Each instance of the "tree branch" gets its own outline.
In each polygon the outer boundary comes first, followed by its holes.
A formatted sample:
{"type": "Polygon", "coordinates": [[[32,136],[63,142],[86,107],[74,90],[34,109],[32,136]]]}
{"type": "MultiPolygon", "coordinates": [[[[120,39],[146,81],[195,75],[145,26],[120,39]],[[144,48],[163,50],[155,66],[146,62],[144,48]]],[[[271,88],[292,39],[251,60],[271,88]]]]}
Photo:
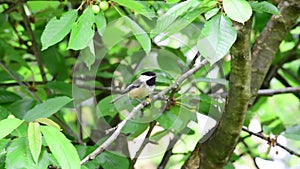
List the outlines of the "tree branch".
{"type": "MultiPolygon", "coordinates": [[[[242,138],[240,142],[244,145],[247,150],[246,152],[250,155],[254,165],[255,165],[256,169],[260,169],[259,168],[255,160],[255,154],[254,156],[251,150],[251,146],[250,148],[247,143],[246,143],[244,139],[247,137],[243,137],[245,138],[242,138]]],[[[241,157],[245,154],[247,153],[243,153],[239,155],[241,157]]],[[[234,163],[235,159],[234,161],[231,162],[234,163]]]]}
{"type": "Polygon", "coordinates": [[[20,7],[21,14],[24,20],[23,19],[26,31],[27,30],[29,37],[32,43],[32,49],[37,61],[38,66],[40,71],[41,76],[44,84],[48,83],[47,82],[46,74],[45,73],[43,64],[41,56],[40,50],[37,43],[31,27],[29,18],[28,18],[24,8],[23,4],[21,4],[20,7]]]}
{"type": "Polygon", "coordinates": [[[24,88],[28,93],[40,103],[41,103],[41,101],[39,97],[34,93],[36,92],[31,91],[26,84],[21,81],[6,65],[0,61],[0,67],[8,73],[17,83],[18,84],[24,88]]]}
{"type": "Polygon", "coordinates": [[[149,139],[154,128],[157,122],[156,121],[152,121],[150,124],[149,128],[145,137],[145,138],[142,143],[135,155],[130,164],[130,169],[134,169],[134,166],[137,160],[145,146],[149,143],[149,142],[148,138],[149,139]]]}
{"type": "Polygon", "coordinates": [[[290,62],[296,59],[297,59],[297,53],[298,47],[300,44],[300,36],[298,36],[298,41],[293,48],[289,51],[287,53],[276,65],[272,66],[270,70],[268,72],[264,81],[262,85],[262,88],[269,88],[270,81],[275,77],[278,71],[285,63],[290,62]]]}
{"type": "Polygon", "coordinates": [[[255,133],[249,130],[245,127],[243,127],[242,130],[250,134],[251,135],[253,135],[267,141],[269,145],[274,146],[272,147],[277,146],[278,146],[290,153],[292,155],[296,155],[294,156],[300,157],[300,154],[292,150],[287,147],[283,146],[282,144],[278,143],[276,138],[273,138],[267,137],[261,134],[257,133],[255,133]]]}
{"type": "Polygon", "coordinates": [[[283,0],[278,7],[279,9],[279,15],[273,15],[262,32],[260,36],[257,40],[252,50],[252,64],[251,87],[251,91],[252,97],[249,103],[250,107],[252,105],[256,97],[258,91],[263,83],[264,80],[272,62],[281,42],[283,41],[289,31],[295,24],[300,14],[300,0],[283,0]]]}
{"type": "Polygon", "coordinates": [[[207,169],[220,169],[224,167],[227,163],[238,141],[239,137],[244,121],[247,110],[247,106],[250,96],[250,89],[251,67],[250,45],[251,26],[252,24],[251,19],[244,24],[246,25],[238,24],[235,25],[239,27],[237,40],[233,46],[231,52],[232,56],[231,65],[231,72],[229,82],[229,91],[228,96],[226,100],[225,111],[222,116],[218,125],[215,132],[208,140],[201,145],[200,143],[199,146],[201,146],[200,153],[200,168],[207,169]]]}
{"type": "MultiPolygon", "coordinates": [[[[159,168],[164,168],[172,154],[172,150],[174,146],[180,137],[182,133],[178,133],[174,136],[176,137],[172,139],[169,144],[167,150],[164,155],[161,162],[158,167],[159,168]]],[[[132,161],[130,168],[133,168],[135,163],[136,163],[137,159],[142,151],[149,141],[145,140],[150,137],[152,131],[157,122],[155,121],[153,121],[150,125],[149,129],[145,138],[143,142],[132,161]]],[[[174,96],[178,90],[178,88],[173,88],[169,96],[166,104],[164,105],[162,113],[163,112],[165,112],[168,108],[169,110],[174,101],[174,96]]],[[[184,72],[188,71],[190,69],[194,66],[195,63],[197,58],[199,58],[200,54],[201,53],[197,52],[190,64],[188,66],[189,69],[185,71],[181,70],[184,72]]],[[[190,80],[190,77],[187,78],[190,80]]]]}
{"type": "Polygon", "coordinates": [[[300,94],[300,87],[286,87],[288,88],[278,89],[262,89],[258,91],[258,95],[263,96],[272,96],[278,94],[292,93],[296,93],[300,94]]]}
{"type": "MultiPolygon", "coordinates": [[[[143,101],[140,103],[135,107],[133,109],[124,120],[120,122],[117,126],[117,128],[111,136],[102,144],[95,150],[90,154],[87,156],[82,160],[81,160],[80,164],[83,165],[89,161],[89,160],[93,160],[96,156],[103,152],[113,141],[115,141],[121,132],[122,129],[128,121],[134,117],[137,113],[139,111],[150,103],[147,103],[149,102],[143,101]]],[[[207,60],[203,60],[200,64],[196,66],[180,76],[178,78],[175,82],[175,83],[171,85],[167,88],[161,91],[157,94],[152,97],[152,101],[154,101],[160,98],[162,98],[170,91],[179,87],[180,84],[187,78],[193,74],[201,68],[206,64],[209,62],[207,60]]]]}
{"type": "Polygon", "coordinates": [[[176,134],[175,134],[174,138],[171,140],[167,148],[167,151],[165,152],[161,162],[160,163],[157,168],[160,169],[164,169],[166,167],[167,163],[168,162],[170,158],[173,154],[172,152],[175,145],[178,141],[179,139],[182,135],[182,133],[178,133],[176,134]]]}
{"type": "MultiPolygon", "coordinates": [[[[275,76],[277,80],[281,82],[285,87],[293,87],[285,80],[287,79],[283,79],[285,78],[279,74],[275,74],[277,75],[275,76]]],[[[299,99],[300,99],[300,94],[296,93],[294,93],[295,96],[299,99]]]]}

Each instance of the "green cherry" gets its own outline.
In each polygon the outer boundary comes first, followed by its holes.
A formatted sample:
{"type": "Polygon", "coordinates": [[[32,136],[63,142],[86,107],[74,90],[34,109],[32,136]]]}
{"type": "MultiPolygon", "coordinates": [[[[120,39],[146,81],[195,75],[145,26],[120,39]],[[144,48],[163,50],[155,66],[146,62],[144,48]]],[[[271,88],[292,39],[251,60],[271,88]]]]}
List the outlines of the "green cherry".
{"type": "Polygon", "coordinates": [[[108,9],[109,7],[109,3],[106,1],[101,1],[99,5],[100,9],[102,9],[104,11],[108,9]]]}
{"type": "Polygon", "coordinates": [[[92,5],[92,9],[95,14],[98,14],[100,11],[100,7],[97,5],[92,5]]]}

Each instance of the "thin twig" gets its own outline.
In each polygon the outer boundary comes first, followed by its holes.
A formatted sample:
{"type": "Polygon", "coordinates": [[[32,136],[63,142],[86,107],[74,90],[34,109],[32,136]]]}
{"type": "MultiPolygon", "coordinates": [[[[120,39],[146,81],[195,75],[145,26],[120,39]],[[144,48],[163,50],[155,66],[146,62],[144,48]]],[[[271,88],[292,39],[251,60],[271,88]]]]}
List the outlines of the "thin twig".
{"type": "Polygon", "coordinates": [[[242,130],[250,134],[251,135],[253,135],[267,141],[269,144],[271,141],[271,145],[275,146],[275,145],[280,147],[285,150],[292,155],[296,155],[294,156],[300,157],[300,154],[290,149],[289,148],[284,146],[279,143],[278,143],[276,138],[274,139],[270,138],[258,133],[255,133],[249,130],[245,127],[243,127],[242,130]]]}
{"type": "MultiPolygon", "coordinates": [[[[259,168],[255,160],[255,157],[252,152],[251,149],[245,141],[245,137],[241,139],[241,143],[245,146],[246,150],[247,148],[246,152],[243,153],[238,156],[241,157],[247,153],[250,154],[252,160],[256,168],[256,169],[260,169],[259,168]]],[[[234,163],[236,161],[234,160],[230,162],[234,163]]]]}
{"type": "Polygon", "coordinates": [[[292,93],[296,93],[300,94],[300,87],[285,87],[287,88],[277,89],[262,89],[258,91],[258,95],[263,96],[272,96],[278,94],[292,93]]]}
{"type": "Polygon", "coordinates": [[[55,114],[51,117],[53,117],[53,120],[59,124],[59,126],[61,126],[64,132],[74,137],[75,137],[78,142],[78,143],[83,144],[83,142],[77,134],[63,121],[55,114]]]}
{"type": "MultiPolygon", "coordinates": [[[[120,134],[122,129],[128,121],[134,117],[137,113],[139,111],[150,103],[147,103],[149,102],[143,101],[140,103],[135,107],[133,109],[125,119],[118,124],[117,128],[113,134],[102,144],[95,150],[83,159],[80,163],[82,165],[86,163],[90,160],[92,160],[98,155],[101,153],[109,146],[115,141],[120,134]]],[[[161,98],[170,91],[174,89],[177,89],[182,82],[187,78],[193,74],[201,68],[206,64],[209,62],[205,59],[199,64],[185,73],[183,74],[179,77],[178,78],[175,83],[171,85],[167,88],[161,91],[157,94],[152,97],[152,101],[154,101],[160,98],[161,98]]]]}
{"type": "Polygon", "coordinates": [[[24,21],[25,28],[27,31],[32,44],[32,49],[37,61],[38,66],[40,71],[41,76],[44,83],[45,85],[47,82],[47,80],[42,61],[40,50],[37,43],[31,27],[29,18],[28,17],[25,11],[23,4],[21,4],[20,7],[20,11],[23,18],[23,23],[24,21]]]}
{"type": "Polygon", "coordinates": [[[270,82],[277,74],[279,69],[282,68],[284,64],[292,61],[296,59],[297,59],[297,53],[298,47],[300,44],[300,34],[298,37],[298,40],[294,47],[289,51],[287,53],[277,64],[271,67],[267,74],[265,79],[263,83],[263,87],[267,88],[270,84],[270,82]]]}
{"type": "Polygon", "coordinates": [[[17,6],[21,3],[22,3],[22,1],[18,1],[15,3],[10,4],[10,6],[1,13],[3,14],[7,14],[15,10],[17,6]]]}
{"type": "Polygon", "coordinates": [[[82,140],[83,139],[83,135],[82,122],[83,124],[82,117],[82,106],[81,104],[83,103],[80,103],[77,107],[77,127],[79,140],[82,140]]]}
{"type": "Polygon", "coordinates": [[[200,52],[198,51],[188,66],[190,68],[192,68],[195,64],[198,57],[199,59],[200,53],[200,52]]]}
{"type": "Polygon", "coordinates": [[[90,90],[98,90],[108,92],[110,92],[114,94],[120,94],[124,93],[124,90],[122,90],[110,87],[93,86],[85,85],[80,85],[76,84],[77,87],[90,90]]]}
{"type": "Polygon", "coordinates": [[[185,155],[183,156],[189,155],[193,152],[192,151],[188,151],[188,152],[174,153],[172,151],[172,155],[185,155]]]}
{"type": "Polygon", "coordinates": [[[163,157],[160,163],[157,168],[160,169],[164,169],[166,167],[167,163],[172,155],[173,154],[172,152],[175,145],[179,139],[181,137],[182,133],[177,133],[175,136],[170,142],[167,148],[167,151],[165,152],[163,157]]]}
{"type": "Polygon", "coordinates": [[[281,69],[285,75],[286,74],[288,76],[289,76],[295,81],[299,84],[300,84],[300,77],[293,72],[289,69],[287,69],[283,67],[281,69]]]}
{"type": "MultiPolygon", "coordinates": [[[[38,96],[37,96],[35,92],[31,91],[28,86],[17,77],[6,65],[1,62],[0,63],[0,67],[8,73],[17,83],[18,84],[24,88],[28,93],[40,103],[42,102],[38,96]]],[[[70,128],[63,122],[54,114],[53,117],[55,120],[63,129],[65,131],[76,138],[80,144],[84,143],[82,141],[70,128]]]]}
{"type": "MultiPolygon", "coordinates": [[[[161,167],[166,165],[168,161],[172,154],[172,150],[174,146],[180,137],[182,135],[179,133],[177,134],[176,134],[174,139],[171,140],[168,146],[167,151],[164,155],[162,160],[158,168],[162,168],[161,167]]],[[[131,164],[131,168],[133,168],[136,161],[142,151],[149,141],[145,140],[149,137],[156,123],[156,121],[155,121],[151,123],[150,128],[142,144],[136,154],[134,159],[133,159],[131,164]]],[[[172,104],[173,104],[174,100],[173,98],[177,91],[178,91],[179,85],[177,88],[173,88],[165,105],[162,112],[164,112],[168,109],[169,109],[172,104]]],[[[200,55],[199,51],[194,57],[190,64],[189,63],[188,67],[190,70],[194,65],[196,61],[196,60],[200,55]]],[[[187,78],[190,80],[190,77],[187,78]]]]}
{"type": "Polygon", "coordinates": [[[35,98],[40,104],[41,102],[40,98],[36,95],[36,93],[30,90],[28,86],[24,83],[9,69],[4,63],[0,62],[0,64],[1,68],[7,72],[17,83],[21,86],[34,98],[35,98]]]}
{"type": "MultiPolygon", "coordinates": [[[[18,38],[18,40],[20,44],[18,45],[22,46],[22,44],[23,44],[28,47],[28,43],[23,43],[26,41],[24,40],[23,39],[20,35],[17,29],[12,21],[11,17],[8,18],[8,23],[10,24],[12,29],[18,38]]],[[[23,48],[20,49],[25,50],[23,48]]]]}
{"type": "MultiPolygon", "coordinates": [[[[77,87],[84,89],[93,90],[97,90],[106,92],[110,92],[115,94],[119,94],[123,93],[123,90],[118,89],[110,87],[98,86],[82,85],[76,84],[77,87]]],[[[9,83],[0,83],[0,86],[4,87],[17,86],[20,84],[16,82],[11,82],[9,83]]],[[[22,83],[29,84],[42,85],[45,83],[41,81],[22,81],[22,83]]]]}
{"type": "MultiPolygon", "coordinates": [[[[278,80],[286,87],[292,87],[286,79],[280,74],[276,74],[276,76],[275,76],[277,80],[278,80]]],[[[300,94],[298,93],[293,93],[299,100],[300,98],[300,94]]]]}
{"type": "MultiPolygon", "coordinates": [[[[153,121],[150,125],[149,129],[143,142],[139,149],[135,155],[134,159],[131,161],[131,165],[130,168],[134,168],[134,164],[136,163],[137,159],[146,145],[150,142],[146,140],[150,137],[150,136],[153,129],[157,122],[155,121],[153,121]]],[[[179,86],[176,87],[178,88],[174,88],[172,89],[167,101],[167,102],[164,106],[162,110],[164,110],[161,112],[165,112],[168,109],[170,109],[170,106],[173,104],[174,100],[173,98],[176,93],[178,90],[179,86]]],[[[176,144],[172,145],[172,140],[168,146],[168,150],[174,148],[172,147],[176,144]]],[[[197,54],[192,61],[194,65],[195,63],[195,59],[199,57],[199,53],[197,53],[197,54]]],[[[191,69],[193,65],[191,63],[189,66],[190,70],[191,69]]],[[[172,149],[171,152],[170,154],[172,153],[172,149]]],[[[190,79],[190,77],[187,78],[190,79]]],[[[168,157],[167,160],[169,159],[168,157]]]]}
{"type": "Polygon", "coordinates": [[[140,109],[141,110],[147,103],[144,101],[143,101],[135,107],[133,109],[127,117],[126,115],[126,118],[118,124],[118,126],[114,133],[102,144],[95,150],[90,154],[82,160],[81,160],[80,164],[82,165],[89,161],[89,160],[93,160],[96,156],[103,152],[104,152],[104,150],[114,142],[120,134],[122,129],[128,121],[134,117],[140,109]]]}
{"type": "Polygon", "coordinates": [[[136,162],[141,153],[145,146],[149,143],[149,139],[154,128],[157,122],[158,121],[152,121],[150,124],[149,128],[145,137],[145,138],[142,143],[135,155],[133,159],[131,161],[130,168],[133,169],[136,162]]]}

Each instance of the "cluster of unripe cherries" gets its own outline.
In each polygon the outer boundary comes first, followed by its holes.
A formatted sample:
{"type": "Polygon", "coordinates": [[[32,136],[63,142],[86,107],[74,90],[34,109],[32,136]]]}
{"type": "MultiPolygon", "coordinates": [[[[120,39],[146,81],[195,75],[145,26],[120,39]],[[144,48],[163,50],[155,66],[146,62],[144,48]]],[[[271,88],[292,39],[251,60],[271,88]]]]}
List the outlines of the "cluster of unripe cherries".
{"type": "Polygon", "coordinates": [[[99,13],[101,9],[102,10],[104,11],[107,10],[109,7],[109,3],[106,1],[102,1],[98,4],[96,4],[92,5],[92,9],[95,14],[99,13]]]}

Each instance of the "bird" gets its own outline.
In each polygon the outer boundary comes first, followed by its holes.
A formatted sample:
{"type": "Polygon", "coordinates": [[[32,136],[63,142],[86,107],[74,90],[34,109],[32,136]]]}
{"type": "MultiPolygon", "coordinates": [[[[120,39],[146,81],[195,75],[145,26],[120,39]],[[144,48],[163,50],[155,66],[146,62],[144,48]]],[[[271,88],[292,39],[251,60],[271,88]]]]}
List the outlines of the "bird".
{"type": "Polygon", "coordinates": [[[151,71],[149,71],[141,73],[137,80],[136,80],[125,88],[121,95],[115,98],[111,101],[109,102],[112,104],[116,102],[123,97],[127,95],[131,98],[134,99],[141,99],[146,97],[154,91],[155,87],[156,78],[156,74],[155,73],[151,71]]]}

